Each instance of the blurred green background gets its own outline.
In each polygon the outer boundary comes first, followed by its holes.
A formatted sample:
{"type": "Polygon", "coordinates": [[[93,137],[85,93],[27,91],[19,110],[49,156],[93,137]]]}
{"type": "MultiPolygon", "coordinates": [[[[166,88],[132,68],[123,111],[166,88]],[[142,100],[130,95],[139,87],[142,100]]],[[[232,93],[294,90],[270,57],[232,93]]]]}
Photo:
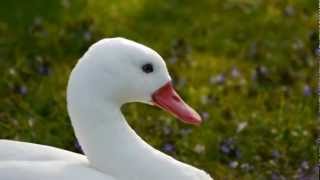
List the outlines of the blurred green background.
{"type": "Polygon", "coordinates": [[[206,121],[199,127],[184,125],[159,109],[141,104],[126,105],[123,110],[129,122],[140,136],[155,147],[180,160],[206,170],[216,179],[236,180],[275,180],[294,179],[305,180],[315,178],[317,158],[315,141],[320,127],[317,119],[317,81],[316,77],[318,49],[317,12],[317,2],[305,0],[200,0],[196,1],[182,0],[161,1],[133,0],[122,1],[114,0],[103,1],[97,0],[13,0],[0,2],[0,138],[11,139],[46,144],[78,152],[80,149],[75,139],[66,110],[65,91],[69,73],[79,58],[92,43],[102,38],[120,36],[140,42],[158,51],[166,61],[174,81],[175,86],[187,102],[197,109],[206,121]]]}

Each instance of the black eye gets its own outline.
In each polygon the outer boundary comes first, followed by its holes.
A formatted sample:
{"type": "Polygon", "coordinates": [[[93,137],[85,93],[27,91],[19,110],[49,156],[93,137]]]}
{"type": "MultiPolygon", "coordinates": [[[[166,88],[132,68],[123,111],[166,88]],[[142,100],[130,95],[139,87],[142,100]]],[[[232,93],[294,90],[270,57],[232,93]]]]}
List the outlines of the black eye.
{"type": "Polygon", "coordinates": [[[146,65],[145,63],[142,67],[143,72],[148,73],[150,73],[154,71],[153,66],[152,64],[148,63],[146,65]]]}

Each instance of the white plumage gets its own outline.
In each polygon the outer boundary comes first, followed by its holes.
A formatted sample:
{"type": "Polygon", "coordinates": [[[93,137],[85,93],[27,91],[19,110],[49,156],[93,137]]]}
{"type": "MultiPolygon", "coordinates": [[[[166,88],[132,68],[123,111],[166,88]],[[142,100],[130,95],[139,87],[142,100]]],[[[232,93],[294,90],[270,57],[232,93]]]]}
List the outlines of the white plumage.
{"type": "MultiPolygon", "coordinates": [[[[171,79],[163,60],[156,52],[149,48],[129,40],[121,38],[111,38],[102,40],[91,46],[75,67],[70,76],[67,93],[68,111],[77,137],[86,155],[82,155],[56,148],[42,145],[5,140],[0,140],[0,180],[116,180],[213,180],[208,174],[201,170],[178,161],[153,148],[141,139],[126,122],[120,110],[122,104],[130,102],[142,102],[152,104],[157,100],[152,96],[164,86],[168,87],[165,92],[156,96],[163,96],[172,91],[170,84],[171,79]],[[143,72],[140,68],[146,63],[152,64],[153,68],[152,74],[143,72]]],[[[164,108],[178,117],[190,122],[197,120],[198,115],[178,97],[174,97],[174,101],[159,102],[164,108]]]]}

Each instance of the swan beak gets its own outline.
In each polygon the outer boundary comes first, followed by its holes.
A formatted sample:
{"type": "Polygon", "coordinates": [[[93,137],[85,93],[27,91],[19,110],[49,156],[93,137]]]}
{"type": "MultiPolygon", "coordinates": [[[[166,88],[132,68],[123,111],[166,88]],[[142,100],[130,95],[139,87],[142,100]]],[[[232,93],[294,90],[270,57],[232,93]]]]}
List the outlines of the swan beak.
{"type": "Polygon", "coordinates": [[[157,90],[152,94],[152,99],[154,104],[159,107],[170,113],[177,118],[188,124],[193,124],[197,125],[201,123],[201,118],[199,114],[182,100],[182,99],[177,93],[173,87],[172,83],[170,82],[169,82],[157,90]]]}

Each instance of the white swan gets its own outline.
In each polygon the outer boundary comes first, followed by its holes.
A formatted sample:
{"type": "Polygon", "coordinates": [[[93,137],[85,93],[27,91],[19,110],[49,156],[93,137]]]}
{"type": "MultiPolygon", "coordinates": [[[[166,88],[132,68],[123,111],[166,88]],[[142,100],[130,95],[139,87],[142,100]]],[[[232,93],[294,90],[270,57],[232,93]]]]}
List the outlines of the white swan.
{"type": "Polygon", "coordinates": [[[156,105],[168,111],[178,118],[188,123],[197,124],[201,122],[200,116],[184,102],[176,93],[172,87],[165,63],[157,53],[151,49],[135,42],[122,38],[112,38],[101,40],[90,47],[74,68],[70,76],[67,92],[68,111],[77,137],[84,151],[86,156],[47,146],[0,139],[0,180],[7,180],[213,180],[210,176],[203,171],[174,159],[153,148],[141,139],[126,122],[120,110],[121,105],[130,102],[142,102],[156,105]]]}

